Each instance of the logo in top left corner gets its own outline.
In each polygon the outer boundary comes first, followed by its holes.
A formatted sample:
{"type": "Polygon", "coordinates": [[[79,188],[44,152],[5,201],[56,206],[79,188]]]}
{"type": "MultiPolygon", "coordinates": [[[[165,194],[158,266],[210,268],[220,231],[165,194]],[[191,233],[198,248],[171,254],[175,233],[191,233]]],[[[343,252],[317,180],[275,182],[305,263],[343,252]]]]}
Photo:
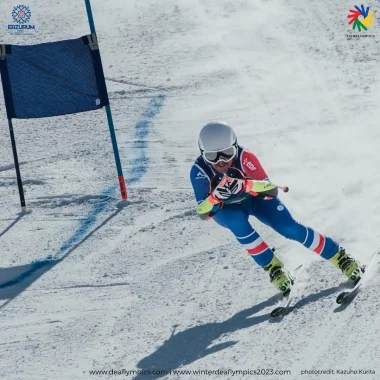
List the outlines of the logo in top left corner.
{"type": "Polygon", "coordinates": [[[35,25],[30,24],[30,22],[32,15],[30,7],[26,5],[18,5],[13,7],[11,15],[13,20],[15,24],[9,24],[8,29],[12,35],[13,34],[20,35],[31,34],[31,32],[35,30],[35,25]]]}

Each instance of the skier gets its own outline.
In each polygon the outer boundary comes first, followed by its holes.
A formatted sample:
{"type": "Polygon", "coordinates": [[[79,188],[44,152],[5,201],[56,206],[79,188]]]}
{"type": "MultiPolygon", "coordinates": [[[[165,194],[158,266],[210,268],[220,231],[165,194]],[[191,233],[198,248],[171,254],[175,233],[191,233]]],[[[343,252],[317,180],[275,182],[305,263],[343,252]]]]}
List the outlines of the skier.
{"type": "Polygon", "coordinates": [[[284,269],[284,265],[274,252],[249,223],[249,216],[252,215],[285,237],[299,242],[312,251],[329,261],[346,275],[354,283],[358,283],[365,269],[335,241],[313,229],[305,226],[294,220],[289,211],[277,196],[278,188],[270,182],[268,176],[257,158],[254,154],[237,143],[237,138],[232,128],[223,122],[215,121],[207,124],[200,131],[198,142],[201,154],[191,168],[190,177],[198,205],[197,212],[202,219],[212,219],[221,226],[230,230],[259,266],[269,273],[271,283],[286,296],[290,293],[293,282],[291,275],[284,269]]]}

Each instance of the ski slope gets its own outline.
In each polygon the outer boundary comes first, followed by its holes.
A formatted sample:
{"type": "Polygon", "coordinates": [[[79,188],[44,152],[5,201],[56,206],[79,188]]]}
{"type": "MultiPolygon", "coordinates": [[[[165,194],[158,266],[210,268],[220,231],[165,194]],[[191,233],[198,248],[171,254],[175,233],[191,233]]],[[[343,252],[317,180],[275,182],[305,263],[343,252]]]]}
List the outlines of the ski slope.
{"type": "MultiPolygon", "coordinates": [[[[270,320],[269,314],[278,299],[266,273],[257,266],[230,234],[211,221],[202,223],[197,216],[188,172],[198,154],[197,139],[200,128],[210,120],[221,119],[234,126],[240,143],[256,153],[274,182],[289,186],[290,192],[280,197],[296,219],[334,238],[363,263],[380,244],[379,106],[380,102],[380,27],[377,21],[371,31],[376,37],[347,40],[345,35],[352,32],[345,17],[355,4],[346,1],[262,0],[143,0],[92,0],[92,6],[129,197],[128,202],[120,202],[116,169],[104,110],[46,119],[13,120],[28,209],[33,212],[20,216],[18,193],[2,91],[0,95],[0,255],[0,378],[9,380],[150,379],[230,379],[261,378],[233,371],[266,370],[268,380],[301,379],[367,380],[380,379],[379,339],[380,335],[379,265],[374,267],[372,277],[350,306],[337,309],[334,300],[346,281],[333,267],[297,243],[285,239],[252,218],[255,227],[291,270],[304,263],[303,279],[291,313],[281,321],[270,320]],[[301,374],[304,370],[348,371],[329,375],[301,374]],[[150,376],[127,371],[158,371],[150,376]],[[217,369],[230,371],[218,376],[217,369]],[[111,371],[124,371],[122,376],[111,371]]],[[[7,27],[14,2],[3,0],[0,4],[1,43],[30,44],[78,37],[90,33],[83,1],[29,0],[36,32],[27,36],[8,35],[7,27]]]]}

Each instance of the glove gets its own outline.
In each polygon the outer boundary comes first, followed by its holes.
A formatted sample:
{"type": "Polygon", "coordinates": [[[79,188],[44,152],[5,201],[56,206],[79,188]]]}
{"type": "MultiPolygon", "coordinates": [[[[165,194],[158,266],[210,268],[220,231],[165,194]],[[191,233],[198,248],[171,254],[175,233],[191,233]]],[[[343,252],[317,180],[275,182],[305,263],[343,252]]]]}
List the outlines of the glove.
{"type": "Polygon", "coordinates": [[[231,197],[231,195],[236,195],[244,191],[246,187],[246,180],[243,174],[238,169],[234,169],[241,174],[234,177],[228,175],[228,171],[220,181],[218,176],[214,176],[211,181],[210,188],[211,188],[210,195],[212,204],[216,204],[224,201],[231,197]]]}
{"type": "Polygon", "coordinates": [[[235,168],[229,168],[227,172],[220,181],[219,176],[214,176],[211,181],[210,188],[210,195],[197,206],[197,215],[203,220],[209,220],[218,210],[214,210],[216,205],[220,205],[224,201],[228,199],[232,194],[238,194],[242,192],[246,192],[253,196],[267,200],[275,198],[278,193],[278,188],[268,180],[262,181],[249,179],[239,170],[235,168]]]}
{"type": "Polygon", "coordinates": [[[245,190],[246,179],[243,174],[238,169],[234,169],[238,172],[235,176],[233,171],[229,172],[232,175],[225,174],[221,180],[216,174],[212,179],[210,185],[210,193],[208,197],[198,205],[197,209],[197,213],[199,217],[203,220],[207,220],[213,217],[219,209],[218,207],[223,206],[223,202],[229,198],[233,194],[237,194],[245,190]]]}
{"type": "Polygon", "coordinates": [[[219,209],[219,204],[215,206],[214,204],[209,201],[210,196],[208,198],[200,203],[197,208],[197,213],[199,217],[203,220],[208,220],[212,218],[217,212],[219,209]]]}
{"type": "Polygon", "coordinates": [[[226,174],[230,182],[234,180],[238,181],[239,186],[242,185],[242,190],[250,194],[250,195],[264,199],[271,199],[275,198],[278,194],[278,190],[277,186],[273,184],[268,180],[263,181],[259,180],[253,180],[248,178],[239,170],[235,168],[229,168],[226,174]]]}

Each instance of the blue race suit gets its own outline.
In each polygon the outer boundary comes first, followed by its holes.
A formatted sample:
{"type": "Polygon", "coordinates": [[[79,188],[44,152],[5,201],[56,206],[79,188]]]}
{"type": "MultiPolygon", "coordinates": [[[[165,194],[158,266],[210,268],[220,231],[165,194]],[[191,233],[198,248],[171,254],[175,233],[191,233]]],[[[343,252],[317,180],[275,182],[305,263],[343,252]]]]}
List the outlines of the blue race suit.
{"type": "MultiPolygon", "coordinates": [[[[311,228],[305,226],[294,220],[286,206],[280,201],[278,197],[268,200],[244,194],[243,196],[232,196],[221,206],[213,206],[216,213],[213,218],[218,224],[230,230],[238,241],[248,252],[258,265],[265,266],[269,264],[273,257],[273,252],[249,222],[249,216],[254,216],[260,221],[270,227],[283,236],[299,242],[325,259],[330,259],[338,252],[339,244],[329,237],[323,235],[311,228]]],[[[201,202],[207,198],[210,192],[210,182],[215,175],[221,179],[224,175],[219,173],[200,156],[199,156],[193,165],[190,172],[190,178],[197,202],[201,202]]],[[[248,177],[254,180],[263,180],[268,178],[258,159],[253,153],[238,145],[238,156],[232,165],[241,171],[248,177]]]]}

